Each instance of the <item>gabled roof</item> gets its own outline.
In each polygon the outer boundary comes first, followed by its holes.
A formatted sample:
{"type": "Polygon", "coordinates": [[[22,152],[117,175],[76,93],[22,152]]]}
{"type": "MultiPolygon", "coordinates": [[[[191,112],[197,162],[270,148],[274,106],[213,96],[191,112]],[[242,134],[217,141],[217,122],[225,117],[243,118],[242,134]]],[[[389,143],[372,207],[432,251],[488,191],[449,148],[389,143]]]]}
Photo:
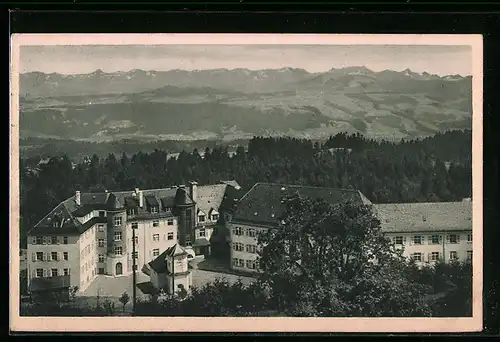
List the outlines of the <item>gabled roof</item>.
{"type": "Polygon", "coordinates": [[[159,206],[159,202],[155,196],[151,195],[145,195],[144,198],[146,202],[147,205],[151,207],[155,206],[159,206]]]}
{"type": "Polygon", "coordinates": [[[198,186],[197,201],[197,207],[206,214],[213,208],[219,208],[221,205],[225,194],[228,188],[232,188],[232,185],[225,184],[218,184],[203,186],[198,186]]]}
{"type": "Polygon", "coordinates": [[[177,256],[186,255],[188,254],[182,246],[175,244],[163,252],[156,258],[149,263],[150,268],[157,273],[163,273],[167,272],[167,263],[168,257],[172,257],[177,256]]]}
{"type": "Polygon", "coordinates": [[[330,204],[337,204],[350,201],[356,203],[369,205],[371,202],[357,190],[325,188],[308,186],[267,183],[256,183],[238,202],[237,209],[232,218],[232,222],[243,222],[274,226],[278,224],[278,220],[282,215],[285,209],[284,198],[296,194],[313,199],[322,198],[330,204]]]}
{"type": "Polygon", "coordinates": [[[417,203],[381,204],[374,204],[373,208],[380,220],[383,231],[389,233],[448,231],[472,231],[472,202],[468,201],[462,202],[417,203]]]}

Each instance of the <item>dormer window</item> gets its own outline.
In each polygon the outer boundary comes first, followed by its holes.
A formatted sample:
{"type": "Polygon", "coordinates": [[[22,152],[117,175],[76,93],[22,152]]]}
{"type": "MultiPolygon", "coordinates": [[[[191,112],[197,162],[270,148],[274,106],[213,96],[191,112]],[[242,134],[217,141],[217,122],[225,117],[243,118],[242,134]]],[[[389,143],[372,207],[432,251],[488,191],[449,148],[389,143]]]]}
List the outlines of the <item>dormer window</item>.
{"type": "Polygon", "coordinates": [[[212,220],[214,221],[218,221],[219,219],[219,215],[217,214],[212,214],[212,220]]]}
{"type": "Polygon", "coordinates": [[[52,221],[52,225],[55,229],[56,228],[58,227],[58,223],[59,223],[57,219],[54,218],[53,223],[52,221]]]}
{"type": "Polygon", "coordinates": [[[133,215],[137,215],[138,211],[137,208],[129,208],[127,211],[127,215],[131,216],[133,215]]]}
{"type": "Polygon", "coordinates": [[[151,213],[158,213],[158,207],[154,206],[152,206],[151,209],[151,213]]]}
{"type": "Polygon", "coordinates": [[[205,222],[205,216],[206,215],[203,214],[199,215],[199,222],[205,222]]]}

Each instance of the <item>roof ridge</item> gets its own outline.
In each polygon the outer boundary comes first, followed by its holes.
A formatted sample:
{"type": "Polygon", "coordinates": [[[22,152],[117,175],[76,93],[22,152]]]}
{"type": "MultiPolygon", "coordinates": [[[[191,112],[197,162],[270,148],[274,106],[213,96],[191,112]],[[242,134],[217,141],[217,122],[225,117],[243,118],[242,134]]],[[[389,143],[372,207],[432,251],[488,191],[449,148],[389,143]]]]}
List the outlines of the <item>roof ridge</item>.
{"type": "Polygon", "coordinates": [[[289,187],[309,188],[314,189],[324,189],[329,190],[344,191],[348,191],[352,192],[361,191],[358,189],[340,188],[336,188],[321,186],[304,185],[296,184],[277,183],[271,182],[257,182],[254,186],[258,184],[267,185],[271,185],[289,187]]]}

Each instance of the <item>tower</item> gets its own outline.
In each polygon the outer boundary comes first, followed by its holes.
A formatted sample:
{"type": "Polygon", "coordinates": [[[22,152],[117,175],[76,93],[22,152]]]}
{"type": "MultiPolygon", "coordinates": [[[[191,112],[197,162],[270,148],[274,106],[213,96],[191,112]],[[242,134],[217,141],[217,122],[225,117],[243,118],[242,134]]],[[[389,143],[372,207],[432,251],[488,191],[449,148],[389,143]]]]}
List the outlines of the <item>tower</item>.
{"type": "Polygon", "coordinates": [[[179,242],[181,246],[186,247],[191,247],[194,232],[195,222],[195,203],[190,197],[184,186],[180,186],[177,190],[174,201],[174,206],[175,213],[179,218],[179,242]]]}
{"type": "Polygon", "coordinates": [[[166,292],[170,294],[174,294],[183,289],[188,292],[192,284],[192,275],[188,265],[188,254],[184,248],[178,244],[177,244],[167,249],[165,259],[167,265],[166,272],[166,292]]]}

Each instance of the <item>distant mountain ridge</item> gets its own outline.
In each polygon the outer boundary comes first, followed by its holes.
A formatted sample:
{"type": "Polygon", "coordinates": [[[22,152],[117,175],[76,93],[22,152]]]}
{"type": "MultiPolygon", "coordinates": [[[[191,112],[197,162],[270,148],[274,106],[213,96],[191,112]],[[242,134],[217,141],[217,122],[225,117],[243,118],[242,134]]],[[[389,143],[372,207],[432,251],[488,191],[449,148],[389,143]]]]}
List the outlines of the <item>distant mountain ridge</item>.
{"type": "Polygon", "coordinates": [[[144,138],[187,139],[207,138],[231,140],[250,137],[254,135],[288,135],[311,138],[323,138],[339,131],[360,132],[368,136],[392,137],[396,138],[428,135],[440,130],[471,128],[472,98],[472,77],[457,75],[442,76],[408,70],[398,71],[387,70],[376,72],[361,65],[313,73],[297,68],[265,69],[260,70],[234,69],[148,71],[137,69],[125,72],[105,72],[98,70],[88,74],[66,75],[55,73],[30,72],[20,75],[21,136],[73,138],[95,140],[138,137],[144,138]]]}

